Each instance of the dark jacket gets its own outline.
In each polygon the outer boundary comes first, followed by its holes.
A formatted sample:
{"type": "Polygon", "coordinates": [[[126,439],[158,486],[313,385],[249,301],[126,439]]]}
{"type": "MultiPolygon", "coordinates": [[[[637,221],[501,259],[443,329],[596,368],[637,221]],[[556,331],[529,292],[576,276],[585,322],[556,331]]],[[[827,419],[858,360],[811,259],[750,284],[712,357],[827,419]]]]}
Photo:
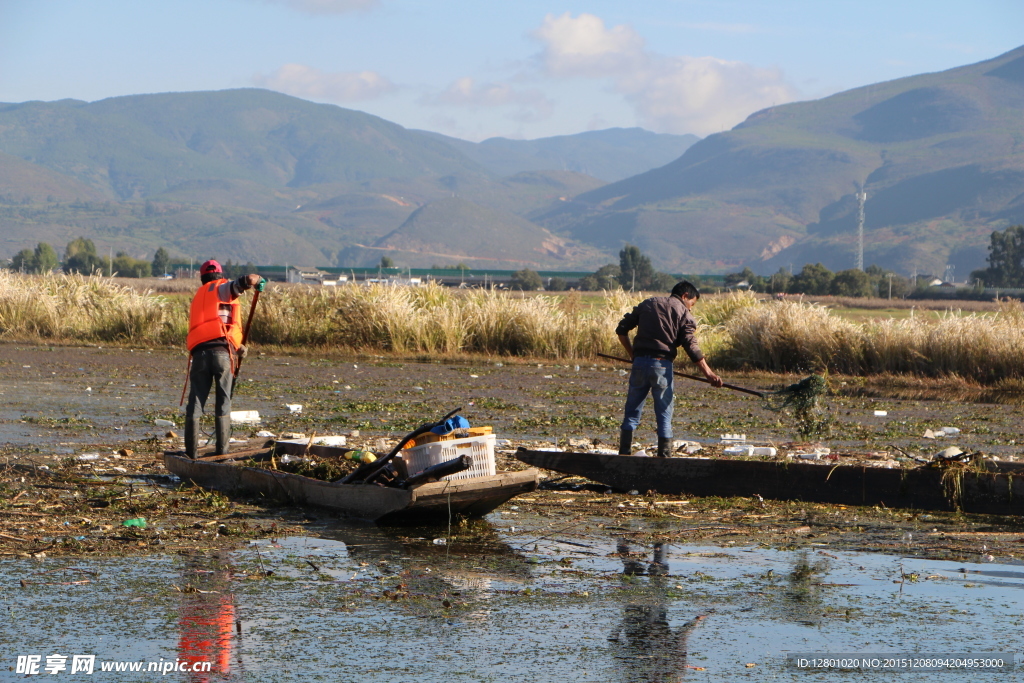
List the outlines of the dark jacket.
{"type": "Polygon", "coordinates": [[[616,329],[616,335],[625,335],[635,328],[637,333],[632,343],[635,356],[652,355],[662,356],[671,360],[675,358],[677,348],[682,348],[693,362],[697,362],[704,357],[695,336],[697,324],[695,318],[678,297],[652,297],[640,303],[630,312],[625,314],[616,329]]]}

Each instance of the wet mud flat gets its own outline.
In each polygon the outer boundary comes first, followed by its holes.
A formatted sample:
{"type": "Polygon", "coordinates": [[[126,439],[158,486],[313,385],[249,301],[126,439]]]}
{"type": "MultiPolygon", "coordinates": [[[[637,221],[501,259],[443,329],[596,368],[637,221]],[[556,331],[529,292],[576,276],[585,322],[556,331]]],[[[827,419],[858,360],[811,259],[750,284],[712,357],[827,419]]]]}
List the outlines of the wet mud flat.
{"type": "MultiPolygon", "coordinates": [[[[166,547],[226,547],[287,527],[297,533],[310,513],[267,501],[234,500],[168,479],[160,457],[165,449],[180,448],[181,396],[186,356],[178,350],[6,345],[0,345],[0,488],[0,553],[148,552],[166,547]],[[143,516],[149,521],[146,529],[121,527],[122,521],[143,516]],[[174,427],[157,426],[157,419],[174,422],[174,427]]],[[[260,424],[235,426],[235,438],[249,441],[261,430],[323,435],[360,433],[349,443],[383,451],[411,429],[459,405],[472,425],[492,425],[498,437],[509,441],[498,449],[498,469],[525,468],[512,456],[517,445],[581,450],[615,446],[625,388],[621,368],[595,364],[529,363],[505,359],[446,364],[367,357],[268,354],[251,356],[244,365],[233,408],[260,411],[260,424]],[[302,405],[298,414],[286,406],[302,405]]],[[[544,490],[515,502],[541,517],[572,519],[578,513],[642,518],[678,526],[672,541],[757,543],[786,547],[795,543],[917,554],[946,559],[992,558],[1013,561],[1024,549],[1020,518],[773,501],[623,495],[586,481],[549,473],[544,490]]],[[[793,420],[763,408],[756,398],[678,379],[675,436],[702,444],[701,454],[721,458],[723,433],[745,433],[751,442],[777,445],[780,454],[828,446],[835,458],[822,466],[873,456],[872,466],[917,467],[906,455],[928,456],[950,445],[1008,460],[1017,458],[1022,409],[1019,404],[880,397],[881,390],[855,378],[832,378],[837,394],[826,399],[835,425],[830,436],[811,444],[797,437],[793,420]],[[946,426],[960,430],[954,437],[925,439],[924,434],[946,426]]],[[[734,382],[763,390],[784,386],[794,379],[751,374],[728,377],[734,382]]],[[[638,433],[638,448],[655,440],[649,411],[638,433]]]]}
{"type": "MultiPolygon", "coordinates": [[[[1020,650],[1017,633],[1024,617],[1024,532],[1017,518],[735,498],[696,498],[615,492],[586,480],[550,473],[541,490],[512,500],[484,520],[425,528],[384,529],[347,522],[323,510],[290,508],[277,501],[232,499],[170,479],[159,460],[164,449],[180,447],[180,397],[185,357],[178,351],[1,345],[0,355],[0,581],[9,628],[0,629],[0,642],[10,661],[0,662],[0,678],[16,677],[17,655],[92,654],[98,661],[211,662],[223,680],[594,680],[805,680],[809,674],[786,660],[793,653],[1012,653],[1020,650]],[[147,527],[122,527],[123,520],[146,517],[147,527]]],[[[420,424],[460,405],[472,425],[490,424],[502,440],[498,469],[525,467],[512,457],[515,446],[577,448],[614,446],[626,382],[618,367],[495,360],[447,364],[361,357],[269,354],[247,359],[233,408],[260,411],[261,424],[236,427],[236,438],[247,441],[260,431],[329,434],[360,432],[349,442],[379,450],[420,424]]],[[[1005,459],[1016,458],[1022,410],[1014,402],[975,403],[889,395],[850,377],[853,389],[828,398],[835,424],[832,435],[814,445],[796,437],[794,424],[747,397],[678,380],[675,437],[699,442],[710,457],[721,457],[723,433],[745,433],[749,440],[796,452],[821,445],[842,456],[888,453],[881,466],[907,467],[906,453],[926,455],[951,445],[1005,459]],[[923,433],[949,426],[960,430],[955,438],[925,439],[923,433]]],[[[750,374],[729,377],[736,383],[771,390],[794,380],[750,374]]],[[[106,680],[156,680],[164,676],[109,672],[106,680]]],[[[654,441],[649,412],[638,434],[644,446],[654,441]]],[[[975,680],[977,672],[945,671],[946,680],[975,680]]],[[[816,677],[851,679],[859,672],[828,670],[816,677]]]]}

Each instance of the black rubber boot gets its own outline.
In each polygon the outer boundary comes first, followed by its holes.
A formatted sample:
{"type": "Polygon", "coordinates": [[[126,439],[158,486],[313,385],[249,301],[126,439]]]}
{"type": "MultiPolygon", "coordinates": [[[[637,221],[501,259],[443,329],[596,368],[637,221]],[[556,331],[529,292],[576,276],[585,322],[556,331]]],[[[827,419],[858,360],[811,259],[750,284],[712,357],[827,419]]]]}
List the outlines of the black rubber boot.
{"type": "Polygon", "coordinates": [[[629,430],[620,430],[620,439],[618,453],[621,455],[632,455],[632,449],[633,431],[629,430]]]}
{"type": "Polygon", "coordinates": [[[184,429],[185,451],[187,457],[191,459],[196,459],[199,430],[197,422],[188,415],[185,418],[184,429]]]}
{"type": "Polygon", "coordinates": [[[216,417],[216,447],[215,454],[218,455],[226,454],[229,449],[229,443],[231,432],[231,420],[230,415],[216,417]]]}
{"type": "Polygon", "coordinates": [[[657,457],[670,457],[671,453],[671,438],[665,438],[658,436],[657,457]]]}

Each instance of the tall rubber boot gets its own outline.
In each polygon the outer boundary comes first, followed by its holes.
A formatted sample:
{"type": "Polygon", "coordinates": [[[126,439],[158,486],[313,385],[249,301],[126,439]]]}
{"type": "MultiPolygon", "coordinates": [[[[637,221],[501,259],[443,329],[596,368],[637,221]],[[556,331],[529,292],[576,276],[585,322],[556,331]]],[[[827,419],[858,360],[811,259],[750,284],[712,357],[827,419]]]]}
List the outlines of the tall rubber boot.
{"type": "Polygon", "coordinates": [[[185,451],[187,457],[194,460],[197,456],[197,447],[199,432],[199,428],[198,421],[192,419],[190,416],[186,415],[184,429],[185,451]]]}
{"type": "Polygon", "coordinates": [[[657,457],[662,457],[666,458],[671,456],[671,438],[665,438],[658,436],[657,457]]]}
{"type": "Polygon", "coordinates": [[[631,455],[632,453],[633,430],[620,430],[620,437],[618,454],[623,455],[631,455]]]}
{"type": "Polygon", "coordinates": [[[229,414],[225,416],[219,416],[215,418],[216,424],[216,446],[215,455],[227,454],[228,450],[231,431],[231,419],[229,414]]]}

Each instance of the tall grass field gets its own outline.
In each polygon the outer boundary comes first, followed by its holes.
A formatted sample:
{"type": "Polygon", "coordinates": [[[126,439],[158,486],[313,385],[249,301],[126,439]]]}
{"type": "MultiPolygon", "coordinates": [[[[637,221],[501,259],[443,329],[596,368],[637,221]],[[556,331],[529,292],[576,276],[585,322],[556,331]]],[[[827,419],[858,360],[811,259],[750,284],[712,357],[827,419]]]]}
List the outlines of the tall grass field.
{"type": "MultiPolygon", "coordinates": [[[[356,286],[312,287],[271,285],[261,296],[251,333],[252,343],[292,348],[456,357],[467,354],[585,360],[599,353],[621,352],[613,330],[620,317],[646,295],[617,291],[598,296],[524,294],[491,290],[453,290],[432,283],[422,287],[356,286]]],[[[829,371],[857,375],[890,373],[940,377],[957,376],[984,383],[1024,377],[1024,310],[1019,303],[1003,303],[996,312],[963,314],[959,312],[857,322],[835,315],[825,306],[813,303],[763,300],[746,293],[702,297],[694,310],[702,324],[698,336],[713,366],[785,372],[829,371]]],[[[137,345],[183,345],[188,323],[189,292],[158,294],[134,289],[109,278],[60,275],[27,276],[0,270],[0,341],[84,343],[104,342],[137,345]]]]}

